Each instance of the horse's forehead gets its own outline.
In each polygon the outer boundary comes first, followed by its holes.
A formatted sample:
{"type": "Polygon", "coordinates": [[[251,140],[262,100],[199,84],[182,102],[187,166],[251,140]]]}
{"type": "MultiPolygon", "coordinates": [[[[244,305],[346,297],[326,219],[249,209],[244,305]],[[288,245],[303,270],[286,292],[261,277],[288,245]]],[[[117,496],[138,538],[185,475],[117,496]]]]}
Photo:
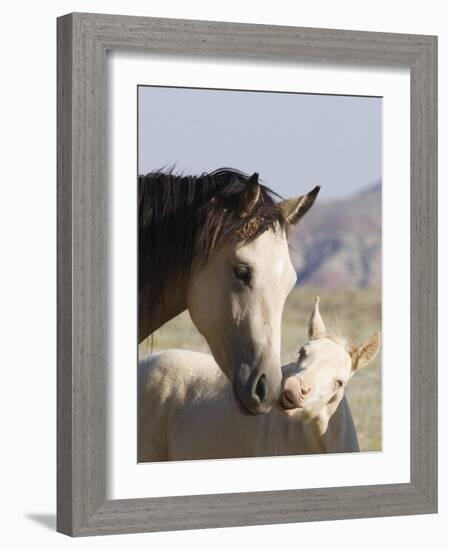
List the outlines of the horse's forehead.
{"type": "Polygon", "coordinates": [[[287,240],[284,232],[279,230],[267,230],[258,237],[250,241],[239,246],[236,251],[239,256],[248,258],[249,259],[269,259],[274,260],[275,258],[282,259],[289,257],[287,240]]]}

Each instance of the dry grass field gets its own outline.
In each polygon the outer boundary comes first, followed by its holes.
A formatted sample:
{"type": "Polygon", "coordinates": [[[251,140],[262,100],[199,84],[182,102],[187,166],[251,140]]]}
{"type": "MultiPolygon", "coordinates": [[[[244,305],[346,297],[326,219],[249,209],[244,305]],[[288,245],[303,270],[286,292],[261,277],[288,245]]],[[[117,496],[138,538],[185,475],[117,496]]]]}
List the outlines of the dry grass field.
{"type": "MultiPolygon", "coordinates": [[[[320,311],[327,326],[336,330],[355,344],[360,344],[377,329],[381,329],[381,293],[380,289],[332,290],[318,290],[308,287],[298,287],[290,295],[285,306],[282,329],[282,359],[284,363],[293,361],[299,348],[307,340],[307,325],[316,295],[320,295],[320,311]]],[[[350,382],[346,391],[358,433],[361,451],[380,451],[382,446],[381,394],[382,390],[381,352],[375,361],[357,374],[350,382]]],[[[186,311],[168,323],[154,335],[152,345],[149,339],[141,344],[139,351],[140,358],[154,351],[158,351],[170,348],[181,348],[208,352],[207,344],[193,325],[186,311]]]]}

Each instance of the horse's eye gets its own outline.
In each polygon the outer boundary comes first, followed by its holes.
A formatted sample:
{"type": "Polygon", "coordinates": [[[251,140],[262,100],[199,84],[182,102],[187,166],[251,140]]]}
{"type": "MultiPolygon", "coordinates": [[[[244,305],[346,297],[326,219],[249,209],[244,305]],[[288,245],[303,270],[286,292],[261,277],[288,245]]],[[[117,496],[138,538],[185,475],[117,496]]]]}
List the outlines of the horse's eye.
{"type": "Polygon", "coordinates": [[[335,389],[338,389],[342,387],[343,385],[343,381],[339,379],[336,379],[335,382],[335,389]]]}
{"type": "Polygon", "coordinates": [[[234,274],[236,278],[246,285],[249,285],[251,281],[251,268],[245,265],[238,265],[234,267],[234,274]]]}

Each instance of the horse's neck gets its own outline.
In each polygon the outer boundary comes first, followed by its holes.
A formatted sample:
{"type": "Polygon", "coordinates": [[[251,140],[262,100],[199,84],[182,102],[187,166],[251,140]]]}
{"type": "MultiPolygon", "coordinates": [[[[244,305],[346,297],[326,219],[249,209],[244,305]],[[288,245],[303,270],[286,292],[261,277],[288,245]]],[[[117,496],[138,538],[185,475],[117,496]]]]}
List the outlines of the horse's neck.
{"type": "Polygon", "coordinates": [[[141,342],[151,334],[167,322],[182,312],[186,309],[185,284],[179,284],[176,288],[173,286],[163,292],[162,299],[155,300],[148,290],[144,290],[139,297],[139,342],[141,342]]]}

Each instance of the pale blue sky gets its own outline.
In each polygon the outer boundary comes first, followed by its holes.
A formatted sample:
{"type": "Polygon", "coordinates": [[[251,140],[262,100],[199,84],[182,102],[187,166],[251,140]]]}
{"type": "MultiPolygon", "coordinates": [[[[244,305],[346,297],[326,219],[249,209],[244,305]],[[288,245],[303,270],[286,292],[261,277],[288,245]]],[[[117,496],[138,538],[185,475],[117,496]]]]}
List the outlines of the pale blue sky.
{"type": "Polygon", "coordinates": [[[316,185],[322,185],[321,198],[326,199],[350,195],[381,180],[382,166],[381,154],[382,118],[382,98],[321,95],[157,87],[140,86],[139,91],[139,174],[163,167],[175,165],[175,172],[198,174],[225,166],[239,169],[248,173],[259,172],[261,181],[285,197],[300,194],[316,185]]]}

